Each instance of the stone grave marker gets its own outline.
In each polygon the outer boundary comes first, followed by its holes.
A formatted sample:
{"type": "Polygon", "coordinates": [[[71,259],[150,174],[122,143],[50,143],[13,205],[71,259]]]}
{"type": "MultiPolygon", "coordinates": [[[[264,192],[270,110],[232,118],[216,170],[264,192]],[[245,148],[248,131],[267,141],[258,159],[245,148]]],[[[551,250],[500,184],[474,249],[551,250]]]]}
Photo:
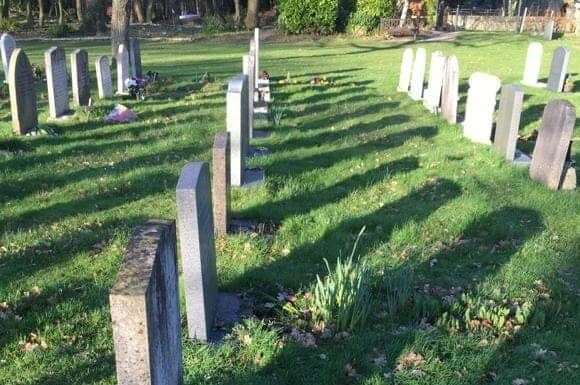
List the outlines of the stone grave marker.
{"type": "Polygon", "coordinates": [[[222,236],[227,234],[229,222],[230,202],[230,156],[229,135],[226,131],[215,135],[213,147],[212,174],[212,199],[213,205],[214,227],[216,235],[222,236]]]}
{"type": "Polygon", "coordinates": [[[133,77],[142,78],[142,65],[141,58],[140,43],[137,38],[130,38],[129,43],[129,52],[130,58],[131,74],[133,77]]]}
{"type": "Polygon", "coordinates": [[[455,55],[446,58],[445,63],[444,77],[443,82],[441,100],[441,110],[443,118],[448,122],[454,124],[457,120],[457,107],[459,96],[459,66],[457,58],[455,55]]]}
{"type": "Polygon", "coordinates": [[[525,64],[524,73],[522,81],[522,84],[529,86],[537,87],[541,85],[538,82],[541,67],[543,52],[543,47],[541,43],[537,42],[531,42],[528,47],[525,64]]]}
{"type": "Polygon", "coordinates": [[[71,55],[71,72],[73,96],[76,105],[81,106],[88,106],[90,98],[90,79],[88,67],[88,52],[82,49],[76,49],[71,55]]]}
{"type": "Polygon", "coordinates": [[[563,47],[558,47],[554,52],[551,64],[549,78],[546,86],[548,90],[555,92],[562,92],[564,84],[565,79],[567,74],[569,61],[570,57],[570,49],[563,47]]]}
{"type": "Polygon", "coordinates": [[[566,163],[576,119],[575,107],[569,102],[564,100],[551,100],[544,109],[541,126],[539,130],[534,149],[529,172],[532,179],[542,183],[551,189],[556,190],[560,188],[568,171],[566,163]]]}
{"type": "Polygon", "coordinates": [[[426,58],[426,50],[423,48],[418,48],[416,52],[415,60],[413,63],[410,88],[409,95],[414,100],[421,100],[423,91],[423,85],[425,72],[426,58]]]}
{"type": "MultiPolygon", "coordinates": [[[[493,146],[504,158],[510,162],[514,161],[516,154],[516,147],[522,109],[524,92],[521,86],[515,85],[504,85],[501,90],[499,107],[496,122],[496,126],[493,146]]],[[[519,153],[518,159],[518,163],[522,164],[526,163],[524,159],[526,157],[523,153],[519,153]]]]}
{"type": "Polygon", "coordinates": [[[413,58],[414,54],[412,48],[406,48],[403,53],[403,55],[400,70],[400,74],[399,81],[397,89],[398,92],[408,92],[410,84],[411,78],[411,73],[413,66],[413,58]]]}
{"type": "Polygon", "coordinates": [[[243,75],[238,75],[229,81],[226,99],[227,109],[227,130],[230,135],[230,148],[231,154],[230,159],[231,165],[230,169],[231,175],[231,182],[233,186],[240,186],[244,183],[245,162],[245,158],[248,152],[249,143],[247,127],[247,109],[243,106],[247,104],[248,80],[247,76],[243,75]]]}
{"type": "Polygon", "coordinates": [[[465,117],[463,132],[464,136],[477,143],[487,144],[491,144],[491,138],[493,119],[496,103],[496,95],[501,85],[500,79],[495,76],[489,74],[478,72],[474,72],[469,79],[469,88],[467,98],[465,117]]]}
{"type": "Polygon", "coordinates": [[[38,126],[36,90],[31,65],[25,53],[22,49],[16,48],[13,52],[10,59],[8,77],[11,110],[11,114],[13,131],[17,134],[24,135],[38,126]]]}
{"type": "Polygon", "coordinates": [[[69,112],[68,76],[67,72],[65,50],[59,47],[52,47],[44,52],[44,56],[46,75],[48,96],[49,116],[54,119],[61,117],[69,112]]]}
{"type": "Polygon", "coordinates": [[[189,338],[204,341],[209,340],[216,312],[217,292],[217,277],[214,235],[214,227],[210,186],[209,168],[206,162],[192,162],[185,165],[181,172],[176,190],[177,200],[177,214],[178,232],[184,280],[189,338]]]}
{"type": "Polygon", "coordinates": [[[255,62],[255,87],[258,88],[260,84],[259,85],[260,76],[261,78],[259,62],[260,50],[260,29],[255,27],[254,32],[254,44],[255,52],[254,50],[255,62]]]}
{"type": "Polygon", "coordinates": [[[549,41],[550,41],[553,39],[553,35],[555,23],[554,20],[549,20],[546,24],[544,28],[544,40],[549,41]]]}
{"type": "Polygon", "coordinates": [[[436,112],[439,108],[441,99],[441,95],[445,62],[445,58],[440,50],[432,53],[431,58],[428,82],[428,85],[424,92],[423,104],[432,113],[436,112]]]}
{"type": "Polygon", "coordinates": [[[0,38],[0,54],[2,61],[5,78],[5,82],[8,83],[9,66],[10,60],[13,52],[16,47],[16,43],[14,39],[11,35],[7,33],[3,33],[0,38]]]}
{"type": "MultiPolygon", "coordinates": [[[[254,136],[253,128],[254,122],[253,123],[254,117],[254,107],[253,109],[254,101],[254,96],[252,92],[248,88],[248,128],[249,138],[253,138],[254,136]]],[[[250,79],[254,79],[254,72],[255,67],[254,66],[253,59],[254,59],[252,55],[243,55],[243,74],[247,76],[249,80],[250,79]]]]}
{"type": "Polygon", "coordinates": [[[130,67],[129,58],[129,54],[124,44],[119,44],[118,51],[116,60],[117,70],[117,93],[123,95],[128,94],[128,88],[126,82],[129,78],[129,65],[130,67]]]}
{"type": "Polygon", "coordinates": [[[116,281],[110,292],[110,303],[118,385],[155,384],[183,384],[181,334],[176,246],[175,226],[174,221],[148,221],[135,231],[126,250],[116,281]]]}
{"type": "Polygon", "coordinates": [[[104,99],[113,97],[113,88],[111,72],[109,60],[107,56],[100,56],[96,58],[95,64],[96,74],[98,89],[99,98],[104,99]]]}

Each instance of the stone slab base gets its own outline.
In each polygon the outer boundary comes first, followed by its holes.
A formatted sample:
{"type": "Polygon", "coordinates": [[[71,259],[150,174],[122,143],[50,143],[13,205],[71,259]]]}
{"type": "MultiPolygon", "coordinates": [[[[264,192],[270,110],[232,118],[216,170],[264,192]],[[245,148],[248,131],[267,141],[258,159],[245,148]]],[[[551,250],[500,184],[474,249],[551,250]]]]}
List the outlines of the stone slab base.
{"type": "Polygon", "coordinates": [[[519,150],[516,150],[513,162],[514,165],[522,167],[529,167],[531,163],[532,157],[524,153],[519,150]]]}

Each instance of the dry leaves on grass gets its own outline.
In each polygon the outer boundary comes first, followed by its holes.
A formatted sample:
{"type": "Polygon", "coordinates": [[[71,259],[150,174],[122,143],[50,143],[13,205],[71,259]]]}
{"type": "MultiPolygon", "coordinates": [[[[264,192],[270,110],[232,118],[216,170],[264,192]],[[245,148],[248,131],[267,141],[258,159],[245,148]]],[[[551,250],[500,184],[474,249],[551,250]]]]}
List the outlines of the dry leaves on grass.
{"type": "Polygon", "coordinates": [[[289,335],[291,339],[303,346],[306,347],[316,347],[316,340],[315,336],[311,333],[305,332],[303,332],[293,327],[289,335]]]}
{"type": "Polygon", "coordinates": [[[417,369],[421,367],[425,364],[425,360],[422,355],[414,352],[410,352],[399,358],[398,363],[397,361],[396,371],[400,371],[412,369],[417,369]]]}
{"type": "Polygon", "coordinates": [[[30,333],[25,341],[20,342],[21,347],[22,351],[27,352],[31,352],[40,349],[44,350],[48,348],[48,345],[44,339],[39,335],[35,333],[30,333]]]}

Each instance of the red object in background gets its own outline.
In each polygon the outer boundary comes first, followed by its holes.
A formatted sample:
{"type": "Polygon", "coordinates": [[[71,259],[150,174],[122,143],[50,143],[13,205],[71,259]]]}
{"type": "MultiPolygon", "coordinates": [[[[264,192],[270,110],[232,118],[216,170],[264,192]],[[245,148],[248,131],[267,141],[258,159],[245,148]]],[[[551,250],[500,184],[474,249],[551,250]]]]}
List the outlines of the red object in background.
{"type": "Polygon", "coordinates": [[[112,17],[112,6],[108,6],[106,9],[106,14],[109,18],[112,17]]]}

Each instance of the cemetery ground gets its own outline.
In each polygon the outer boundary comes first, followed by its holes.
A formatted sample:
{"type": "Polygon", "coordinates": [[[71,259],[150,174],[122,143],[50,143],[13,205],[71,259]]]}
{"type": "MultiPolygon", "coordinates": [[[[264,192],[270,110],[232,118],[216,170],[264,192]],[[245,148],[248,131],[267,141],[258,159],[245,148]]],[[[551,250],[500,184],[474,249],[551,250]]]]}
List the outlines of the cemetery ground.
{"type": "MultiPolygon", "coordinates": [[[[472,144],[462,136],[460,126],[448,124],[396,90],[402,49],[414,43],[329,38],[315,41],[264,42],[260,66],[273,75],[273,119],[260,121],[257,128],[274,132],[271,137],[253,142],[270,150],[267,156],[253,158],[250,164],[266,169],[266,183],[253,189],[233,189],[233,215],[279,224],[276,233],[236,234],[217,240],[219,290],[243,294],[245,310],[254,317],[235,328],[222,344],[209,346],[184,340],[185,384],[543,384],[580,384],[580,198],[577,192],[552,191],[530,179],[526,169],[510,166],[488,146],[472,144]],[[362,227],[366,227],[355,253],[369,264],[374,303],[368,322],[353,333],[320,332],[300,307],[319,274],[327,274],[323,257],[333,266],[339,257],[347,257],[362,227]],[[513,311],[504,325],[493,317],[507,307],[513,311]],[[316,75],[327,80],[318,85],[309,84],[316,75]],[[492,315],[469,318],[483,308],[492,315]],[[456,306],[444,305],[454,298],[456,306]]],[[[47,123],[46,96],[41,97],[39,122],[57,134],[15,138],[11,132],[8,98],[4,94],[0,119],[1,210],[0,267],[0,382],[4,384],[116,384],[108,297],[132,229],[150,218],[175,218],[175,186],[182,166],[190,160],[210,160],[214,133],[225,130],[225,85],[228,78],[241,71],[241,56],[247,44],[209,41],[191,43],[141,42],[144,69],[158,72],[165,81],[157,93],[140,102],[122,101],[137,112],[139,119],[132,124],[106,125],[101,119],[119,101],[99,101],[63,123],[47,123]],[[205,71],[210,74],[210,83],[196,82],[205,71]]],[[[529,38],[510,34],[469,33],[452,42],[422,42],[429,54],[437,49],[459,57],[461,80],[460,114],[464,107],[467,79],[472,72],[483,71],[499,76],[504,84],[520,82],[529,38]]],[[[526,86],[519,147],[531,153],[530,136],[539,125],[544,105],[552,98],[566,98],[580,110],[580,40],[571,38],[545,42],[541,77],[546,78],[552,51],[561,44],[572,48],[570,71],[574,76],[576,93],[556,94],[526,86]]],[[[95,101],[94,58],[111,50],[106,42],[63,42],[68,57],[75,47],[89,51],[95,101]]],[[[48,43],[23,43],[32,63],[40,64],[48,43]]]]}

